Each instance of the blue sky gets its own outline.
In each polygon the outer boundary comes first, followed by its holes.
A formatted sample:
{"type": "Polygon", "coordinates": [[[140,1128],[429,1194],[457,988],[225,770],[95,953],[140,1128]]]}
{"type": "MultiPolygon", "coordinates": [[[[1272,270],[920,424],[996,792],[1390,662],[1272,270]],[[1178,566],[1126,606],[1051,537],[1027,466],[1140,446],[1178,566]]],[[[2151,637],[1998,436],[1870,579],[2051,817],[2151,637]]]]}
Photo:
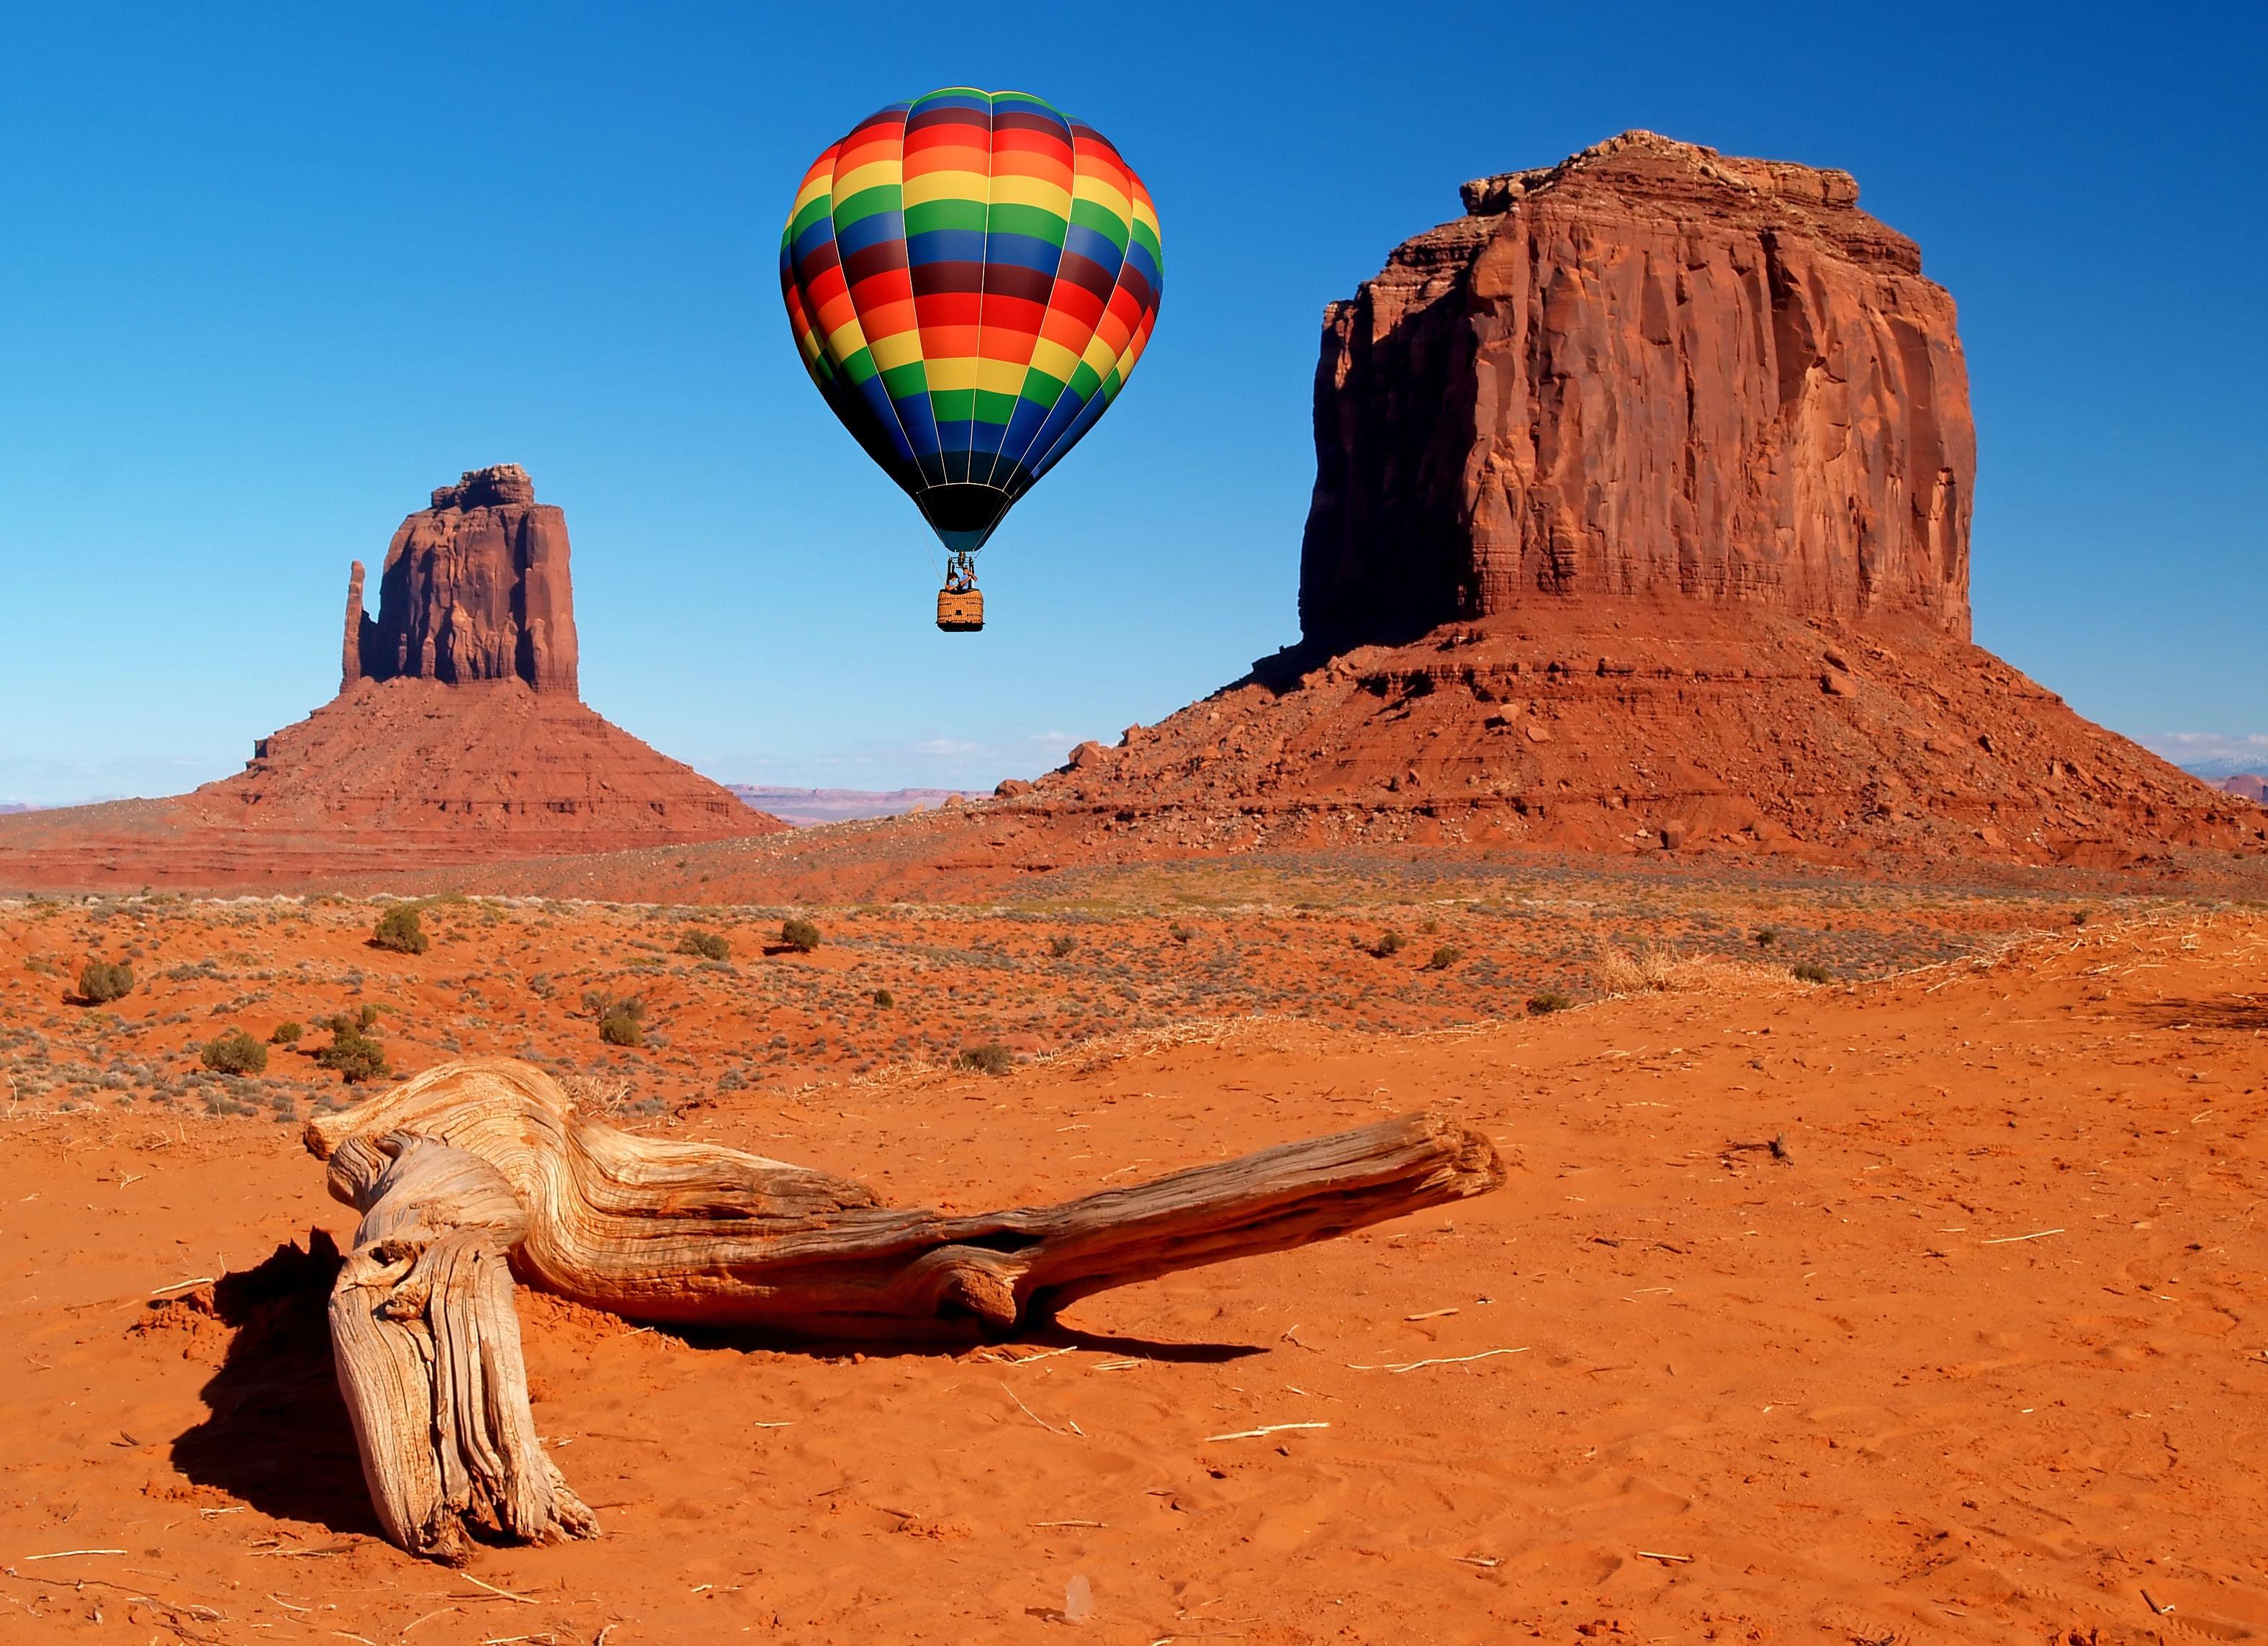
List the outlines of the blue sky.
{"type": "Polygon", "coordinates": [[[1320,315],[1409,234],[1455,214],[1462,179],[1542,163],[1633,125],[1742,152],[1845,167],[1959,301],[1981,439],[1974,579],[1977,637],[2106,724],[2166,749],[2268,753],[2268,251],[2259,6],[2131,7],[1406,7],[136,6],[15,4],[0,17],[0,801],[173,792],[223,772],[333,691],[347,562],[378,559],[400,517],[467,466],[519,461],[572,527],[586,698],[654,744],[728,780],[873,786],[985,783],[1051,765],[1073,740],[1160,718],[1295,637],[1296,557],[1313,470],[1308,406],[1320,315]],[[933,546],[913,511],[831,421],[800,372],[777,307],[776,238],[796,181],[815,151],[873,107],[955,82],[1036,91],[1111,135],[1152,186],[1165,226],[1169,281],[1157,340],[1111,416],[1012,515],[983,557],[993,626],[975,642],[932,628],[933,546]]]}

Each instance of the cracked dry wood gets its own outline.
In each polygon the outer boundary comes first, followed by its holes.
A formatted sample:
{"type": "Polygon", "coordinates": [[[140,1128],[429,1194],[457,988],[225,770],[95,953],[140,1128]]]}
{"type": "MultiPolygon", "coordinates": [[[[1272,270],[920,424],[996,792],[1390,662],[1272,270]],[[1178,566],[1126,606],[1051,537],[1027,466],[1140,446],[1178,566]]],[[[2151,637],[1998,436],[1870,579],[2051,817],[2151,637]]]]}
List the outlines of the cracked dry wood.
{"type": "Polygon", "coordinates": [[[1437,1114],[1416,1114],[1061,1203],[969,1216],[881,1207],[865,1185],[722,1147],[630,1135],[583,1112],[541,1069],[510,1059],[475,1059],[438,1066],[353,1109],[309,1122],[306,1146],[331,1163],[330,1192],[366,1214],[332,1304],[334,1345],[373,1497],[389,1536],[408,1549],[446,1558],[462,1551],[466,1519],[518,1539],[590,1534],[596,1527],[534,1441],[503,1259],[530,1286],[641,1322],[776,1328],[816,1338],[971,1340],[1005,1335],[1094,1292],[1210,1263],[1294,1247],[1498,1187],[1504,1171],[1488,1140],[1437,1114]]]}
{"type": "Polygon", "coordinates": [[[533,1423],[508,1263],[510,1247],[526,1233],[526,1217],[502,1174],[476,1155],[404,1132],[346,1138],[330,1159],[330,1192],[364,1214],[331,1295],[328,1311],[335,1364],[374,1507],[387,1537],[408,1551],[454,1563],[467,1556],[468,1524],[527,1542],[595,1534],[597,1523],[543,1453],[533,1423]]]}

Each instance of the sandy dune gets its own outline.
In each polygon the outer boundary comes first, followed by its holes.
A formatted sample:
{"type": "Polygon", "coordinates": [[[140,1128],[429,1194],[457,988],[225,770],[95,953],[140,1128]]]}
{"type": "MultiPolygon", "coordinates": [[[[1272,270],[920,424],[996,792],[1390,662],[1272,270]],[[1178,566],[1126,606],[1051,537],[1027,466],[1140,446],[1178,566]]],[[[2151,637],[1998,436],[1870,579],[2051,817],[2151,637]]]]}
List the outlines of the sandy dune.
{"type": "Polygon", "coordinates": [[[350,1226],[288,1129],[254,1120],[15,1111],[0,1134],[0,1250],[16,1287],[1,1394],[0,1638],[391,1642],[1045,1639],[1257,1641],[2244,1639],[2268,1630],[2253,1400],[2268,1392],[2256,1130],[2268,1080],[2268,919],[2221,913],[2095,928],[1869,985],[1814,990],[1778,984],[1627,998],[1544,1018],[1398,1037],[1263,1022],[1209,1043],[1089,1048],[999,1079],[939,1074],[701,1110],[687,1130],[873,1178],[894,1201],[1039,1199],[1431,1103],[1487,1128],[1515,1165],[1501,1195],[1304,1252],[1248,1261],[1088,1301],[1045,1340],[949,1356],[690,1341],[523,1295],[539,1421],[607,1529],[595,1545],[488,1553],[464,1576],[411,1561],[376,1539],[328,1368],[318,1266],[282,1265],[221,1288],[181,1282],[253,1270],[277,1244],[350,1226]]]}

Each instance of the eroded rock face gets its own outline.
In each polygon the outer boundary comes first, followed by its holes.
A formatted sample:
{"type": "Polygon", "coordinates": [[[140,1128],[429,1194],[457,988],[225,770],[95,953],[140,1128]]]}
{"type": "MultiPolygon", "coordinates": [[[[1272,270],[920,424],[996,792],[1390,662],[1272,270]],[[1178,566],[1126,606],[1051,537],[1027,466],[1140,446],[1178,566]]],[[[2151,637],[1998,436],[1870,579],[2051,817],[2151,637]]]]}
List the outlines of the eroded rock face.
{"type": "Polygon", "coordinates": [[[1329,647],[1408,639],[1444,622],[1504,614],[1530,603],[1641,597],[1722,603],[1866,625],[1904,622],[1966,638],[1974,433],[1952,298],[1925,277],[1915,245],[1857,208],[1858,185],[1847,173],[1753,159],[1633,131],[1549,167],[1465,184],[1466,217],[1406,241],[1354,299],[1328,308],[1314,395],[1318,475],[1303,547],[1300,611],[1308,642],[1329,647]]]}
{"type": "Polygon", "coordinates": [[[518,678],[540,691],[578,692],[578,649],[570,574],[570,544],[563,513],[557,506],[535,503],[532,481],[519,465],[504,465],[466,472],[457,484],[434,490],[430,508],[409,515],[394,535],[379,578],[379,615],[372,620],[363,609],[364,567],[356,562],[350,577],[342,686],[361,679],[428,678],[453,683],[518,678]]]}

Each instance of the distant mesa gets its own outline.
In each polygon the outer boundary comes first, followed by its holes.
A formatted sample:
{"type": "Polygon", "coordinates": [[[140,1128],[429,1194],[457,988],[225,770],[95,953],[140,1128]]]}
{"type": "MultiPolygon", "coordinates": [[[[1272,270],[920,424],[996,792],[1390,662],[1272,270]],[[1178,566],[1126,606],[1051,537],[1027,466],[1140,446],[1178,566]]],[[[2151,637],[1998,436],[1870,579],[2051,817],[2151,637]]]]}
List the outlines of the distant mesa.
{"type": "Polygon", "coordinates": [[[887,791],[869,791],[839,788],[800,788],[769,786],[728,785],[729,789],[745,803],[799,829],[840,822],[868,820],[896,816],[978,798],[980,792],[932,788],[903,788],[887,791]]]}
{"type": "Polygon", "coordinates": [[[2224,793],[2262,804],[2268,804],[2268,775],[2254,773],[2238,773],[2221,778],[2212,786],[2224,793]]]}
{"type": "Polygon", "coordinates": [[[290,885],[365,873],[614,851],[784,832],[788,826],[608,722],[580,702],[568,530],[562,510],[539,502],[525,469],[508,465],[468,471],[401,524],[380,571],[378,616],[364,610],[364,566],[350,572],[339,695],[305,720],[258,741],[244,771],[178,798],[36,812],[0,825],[0,887],[290,885]]]}

